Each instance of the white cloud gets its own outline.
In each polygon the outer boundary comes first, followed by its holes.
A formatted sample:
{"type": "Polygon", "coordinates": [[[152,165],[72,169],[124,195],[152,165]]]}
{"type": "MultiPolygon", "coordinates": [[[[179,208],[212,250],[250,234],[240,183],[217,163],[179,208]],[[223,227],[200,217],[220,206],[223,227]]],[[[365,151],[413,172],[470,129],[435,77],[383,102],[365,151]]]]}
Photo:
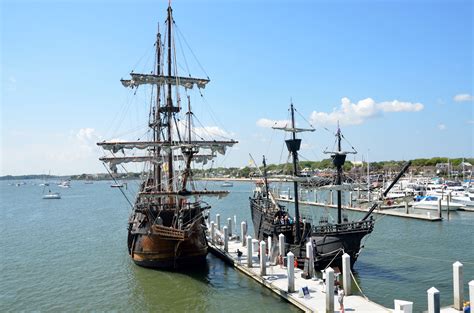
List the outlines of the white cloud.
{"type": "Polygon", "coordinates": [[[285,127],[285,126],[289,125],[290,122],[287,120],[272,120],[264,118],[260,118],[256,123],[257,126],[265,128],[278,127],[285,127]]]}
{"type": "Polygon", "coordinates": [[[474,120],[468,120],[467,123],[470,124],[474,124],[474,120]]]}
{"type": "Polygon", "coordinates": [[[339,121],[340,125],[358,125],[364,123],[367,119],[382,115],[383,113],[404,112],[417,112],[423,110],[424,106],[420,103],[403,102],[396,100],[376,103],[372,98],[368,98],[361,100],[356,103],[352,103],[347,97],[341,98],[341,106],[329,113],[313,111],[310,117],[312,123],[325,125],[330,124],[335,124],[339,121]]]}
{"type": "Polygon", "coordinates": [[[440,131],[442,131],[446,130],[447,126],[446,128],[446,125],[441,123],[442,124],[438,124],[438,126],[437,126],[440,131]]]}
{"type": "Polygon", "coordinates": [[[458,94],[453,97],[453,100],[457,102],[463,102],[474,101],[474,96],[466,93],[464,94],[458,94]]]}

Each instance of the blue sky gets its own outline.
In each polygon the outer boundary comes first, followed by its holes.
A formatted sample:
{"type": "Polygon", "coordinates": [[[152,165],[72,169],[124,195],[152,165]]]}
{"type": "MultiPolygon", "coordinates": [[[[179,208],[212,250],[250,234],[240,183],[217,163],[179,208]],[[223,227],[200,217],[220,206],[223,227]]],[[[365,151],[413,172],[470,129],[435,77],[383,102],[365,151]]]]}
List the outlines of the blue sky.
{"type": "MultiPolygon", "coordinates": [[[[286,161],[287,153],[281,149],[284,135],[267,127],[275,122],[286,120],[290,98],[303,117],[315,126],[316,132],[303,135],[302,159],[319,160],[323,158],[322,150],[333,143],[332,135],[325,128],[334,131],[339,120],[346,137],[359,152],[357,159],[384,160],[398,160],[433,156],[470,157],[474,156],[473,1],[173,1],[176,24],[204,68],[205,74],[187,51],[186,58],[194,76],[210,76],[211,82],[204,91],[205,102],[195,92],[192,99],[195,112],[203,126],[240,141],[225,158],[218,159],[216,166],[247,166],[250,152],[257,160],[265,153],[271,163],[286,161]]],[[[103,153],[95,147],[95,141],[123,137],[137,140],[138,133],[128,132],[145,122],[148,106],[145,92],[132,102],[130,91],[122,87],[119,81],[131,71],[151,71],[153,47],[157,25],[165,20],[167,1],[16,1],[2,0],[1,5],[1,168],[0,175],[38,173],[69,174],[105,171],[97,158],[103,153]]],[[[308,124],[298,115],[299,127],[308,124]]]]}

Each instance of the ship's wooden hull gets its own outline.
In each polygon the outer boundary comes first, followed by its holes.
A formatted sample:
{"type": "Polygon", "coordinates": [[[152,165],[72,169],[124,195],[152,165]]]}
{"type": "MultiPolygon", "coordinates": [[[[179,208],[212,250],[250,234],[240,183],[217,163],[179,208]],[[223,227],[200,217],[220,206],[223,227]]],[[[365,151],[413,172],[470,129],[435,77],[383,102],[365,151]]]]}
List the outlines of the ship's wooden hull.
{"type": "Polygon", "coordinates": [[[130,255],[133,261],[138,265],[151,268],[168,268],[172,269],[186,267],[186,266],[204,262],[208,251],[208,247],[203,228],[200,232],[197,228],[191,236],[182,240],[171,240],[167,238],[163,238],[159,235],[151,234],[135,234],[131,240],[130,255]]]}

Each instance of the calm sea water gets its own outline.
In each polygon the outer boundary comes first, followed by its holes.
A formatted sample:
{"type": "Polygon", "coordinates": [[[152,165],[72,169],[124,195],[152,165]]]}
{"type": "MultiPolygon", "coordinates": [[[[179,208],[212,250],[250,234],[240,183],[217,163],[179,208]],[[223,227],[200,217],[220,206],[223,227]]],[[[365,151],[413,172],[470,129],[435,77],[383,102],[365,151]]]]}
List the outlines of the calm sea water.
{"type": "MultiPolygon", "coordinates": [[[[61,192],[62,200],[43,200],[39,181],[27,181],[26,185],[10,187],[9,182],[0,182],[0,241],[1,245],[0,262],[0,312],[35,311],[55,312],[74,311],[161,312],[165,311],[188,312],[213,312],[234,311],[285,312],[297,310],[248,278],[228,267],[210,254],[207,259],[207,266],[201,270],[182,273],[142,269],[130,261],[126,248],[127,222],[131,208],[118,189],[110,187],[110,182],[95,182],[91,185],[73,181],[70,189],[51,188],[61,192]]],[[[356,265],[356,276],[363,293],[372,300],[389,307],[393,307],[393,298],[415,301],[415,313],[426,309],[426,290],[433,286],[441,290],[441,301],[444,306],[452,302],[452,263],[457,260],[463,262],[465,282],[474,279],[473,225],[474,213],[458,212],[451,215],[451,221],[430,222],[390,217],[377,218],[375,230],[365,241],[365,246],[356,265]]],[[[235,182],[228,197],[221,200],[209,199],[212,205],[211,218],[220,213],[224,221],[229,217],[237,216],[238,224],[243,220],[251,221],[248,205],[248,198],[253,188],[252,184],[235,182]]],[[[301,212],[316,221],[325,210],[303,207],[301,212]]],[[[132,202],[136,183],[131,181],[126,192],[132,202]]],[[[209,190],[221,183],[203,183],[209,190]]],[[[361,215],[348,213],[353,218],[361,215]]],[[[335,215],[335,211],[329,210],[329,214],[335,215]]]]}

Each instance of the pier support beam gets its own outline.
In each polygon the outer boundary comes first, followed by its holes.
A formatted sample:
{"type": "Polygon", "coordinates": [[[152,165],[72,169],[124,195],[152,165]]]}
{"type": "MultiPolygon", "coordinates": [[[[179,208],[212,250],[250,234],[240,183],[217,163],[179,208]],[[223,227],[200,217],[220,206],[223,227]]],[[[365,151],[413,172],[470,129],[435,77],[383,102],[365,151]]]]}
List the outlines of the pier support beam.
{"type": "Polygon", "coordinates": [[[223,227],[224,244],[224,251],[227,252],[228,252],[228,242],[229,238],[227,225],[223,227]]]}
{"type": "Polygon", "coordinates": [[[440,313],[440,292],[434,287],[431,288],[427,290],[428,300],[428,313],[440,313]]]}
{"type": "Polygon", "coordinates": [[[279,234],[278,239],[279,237],[279,255],[283,257],[282,258],[286,255],[285,242],[285,238],[284,234],[279,234]]]}
{"type": "Polygon", "coordinates": [[[221,230],[220,223],[221,219],[220,218],[220,214],[216,214],[216,225],[218,230],[221,230]]]}
{"type": "Polygon", "coordinates": [[[409,214],[409,206],[407,201],[405,201],[405,213],[408,214],[409,214]]]}
{"type": "Polygon", "coordinates": [[[252,268],[252,238],[253,237],[249,236],[246,238],[247,246],[247,267],[252,268]]]}
{"type": "Polygon", "coordinates": [[[266,274],[266,262],[267,258],[266,253],[266,245],[265,241],[262,240],[260,243],[260,274],[261,276],[265,276],[266,274]]]}
{"type": "Polygon", "coordinates": [[[350,257],[351,256],[346,253],[345,252],[342,256],[342,262],[343,286],[346,297],[347,296],[351,295],[351,282],[352,282],[351,278],[350,257]]]}
{"type": "Polygon", "coordinates": [[[454,308],[457,310],[462,310],[463,308],[463,264],[458,261],[453,264],[453,290],[454,304],[454,308]]]}
{"type": "Polygon", "coordinates": [[[215,225],[214,221],[211,221],[210,227],[211,229],[210,228],[211,243],[214,244],[215,242],[215,225]]]}
{"type": "Polygon", "coordinates": [[[308,273],[311,278],[314,277],[314,261],[313,246],[310,238],[310,241],[306,243],[306,257],[308,260],[308,273]]]}
{"type": "Polygon", "coordinates": [[[241,238],[242,246],[245,247],[246,245],[246,232],[247,234],[246,227],[246,223],[247,222],[243,221],[241,223],[241,238]]]}
{"type": "Polygon", "coordinates": [[[326,282],[326,286],[325,290],[326,294],[326,313],[334,313],[334,270],[330,267],[329,267],[325,270],[326,282]]]}
{"type": "Polygon", "coordinates": [[[290,251],[287,255],[287,273],[288,281],[287,283],[288,287],[287,291],[290,293],[294,292],[295,290],[294,268],[294,254],[290,251]]]}
{"type": "Polygon", "coordinates": [[[230,218],[228,218],[227,221],[228,235],[231,236],[232,236],[232,219],[230,218]]]}
{"type": "Polygon", "coordinates": [[[352,208],[353,206],[353,202],[352,204],[353,200],[353,195],[352,197],[353,193],[351,192],[349,192],[349,207],[352,208]]]}

